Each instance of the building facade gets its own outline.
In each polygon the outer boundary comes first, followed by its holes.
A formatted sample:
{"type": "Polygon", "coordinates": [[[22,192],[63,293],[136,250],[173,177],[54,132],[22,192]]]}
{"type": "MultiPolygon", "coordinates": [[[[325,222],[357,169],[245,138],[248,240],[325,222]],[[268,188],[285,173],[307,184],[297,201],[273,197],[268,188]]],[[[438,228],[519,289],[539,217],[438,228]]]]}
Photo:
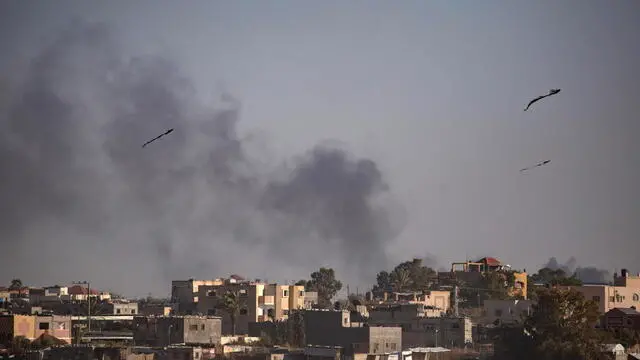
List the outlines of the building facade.
{"type": "Polygon", "coordinates": [[[136,344],[163,347],[175,344],[210,345],[216,345],[220,344],[222,324],[220,317],[206,316],[172,316],[146,317],[138,316],[134,318],[134,340],[136,344]]]}

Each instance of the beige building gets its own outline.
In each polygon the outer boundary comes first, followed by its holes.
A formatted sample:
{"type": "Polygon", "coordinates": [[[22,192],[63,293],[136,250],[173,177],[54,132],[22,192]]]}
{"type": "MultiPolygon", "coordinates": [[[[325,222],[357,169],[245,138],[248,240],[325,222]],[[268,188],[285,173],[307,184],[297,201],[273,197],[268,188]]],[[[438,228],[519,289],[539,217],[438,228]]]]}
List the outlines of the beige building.
{"type": "Polygon", "coordinates": [[[190,314],[194,312],[198,302],[199,286],[216,286],[224,284],[224,280],[219,278],[211,280],[197,280],[193,279],[185,280],[178,280],[172,281],[171,298],[171,302],[178,305],[176,310],[182,314],[190,314]]]}
{"type": "Polygon", "coordinates": [[[583,294],[586,299],[595,301],[599,306],[600,313],[603,314],[614,308],[629,308],[633,307],[640,308],[640,275],[630,275],[627,270],[623,269],[620,275],[614,274],[614,285],[593,285],[571,286],[563,286],[560,288],[572,288],[583,294]]]}
{"type": "Polygon", "coordinates": [[[243,283],[229,283],[217,285],[200,285],[198,293],[198,302],[196,308],[197,313],[202,314],[222,316],[223,321],[223,334],[229,334],[233,332],[231,318],[228,313],[220,308],[225,293],[232,292],[237,293],[240,304],[240,310],[236,320],[236,334],[247,334],[249,329],[249,323],[256,322],[283,320],[287,319],[290,310],[301,309],[305,308],[305,293],[304,286],[270,284],[245,282],[243,283]]]}
{"type": "Polygon", "coordinates": [[[439,317],[444,315],[443,312],[426,307],[421,303],[399,304],[395,304],[382,304],[373,306],[368,312],[369,322],[373,324],[381,324],[391,322],[397,323],[412,322],[418,318],[429,317],[439,317]]]}

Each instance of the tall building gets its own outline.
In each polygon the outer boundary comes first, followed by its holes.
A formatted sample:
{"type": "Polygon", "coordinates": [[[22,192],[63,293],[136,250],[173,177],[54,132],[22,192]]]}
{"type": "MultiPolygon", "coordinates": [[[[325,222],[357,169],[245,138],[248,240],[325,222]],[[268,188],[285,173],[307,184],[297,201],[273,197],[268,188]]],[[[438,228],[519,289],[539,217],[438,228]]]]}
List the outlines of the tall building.
{"type": "Polygon", "coordinates": [[[229,283],[218,285],[207,285],[199,287],[196,311],[200,314],[222,316],[222,330],[225,335],[233,332],[231,317],[222,307],[225,294],[229,292],[235,293],[240,304],[240,309],[236,318],[235,329],[236,334],[248,334],[249,323],[254,322],[286,320],[290,310],[301,309],[305,308],[305,291],[304,286],[271,284],[252,282],[243,282],[239,283],[229,283]]]}

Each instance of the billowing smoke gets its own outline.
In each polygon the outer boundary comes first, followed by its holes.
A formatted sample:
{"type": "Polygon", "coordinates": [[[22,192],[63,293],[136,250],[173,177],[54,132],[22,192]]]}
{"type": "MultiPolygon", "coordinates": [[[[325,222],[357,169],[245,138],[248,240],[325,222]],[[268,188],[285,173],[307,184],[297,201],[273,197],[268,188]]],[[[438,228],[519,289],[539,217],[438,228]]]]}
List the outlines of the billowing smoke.
{"type": "Polygon", "coordinates": [[[562,269],[566,274],[570,275],[575,274],[578,279],[585,283],[608,283],[612,281],[612,278],[610,272],[604,269],[599,269],[595,267],[583,267],[577,266],[577,261],[573,256],[564,264],[559,263],[555,257],[551,257],[544,267],[554,270],[558,269],[562,269]]]}
{"type": "Polygon", "coordinates": [[[370,283],[379,268],[387,267],[385,248],[402,227],[392,223],[389,193],[382,172],[371,159],[356,159],[337,147],[317,146],[296,161],[294,168],[258,165],[236,132],[241,104],[226,93],[218,104],[196,104],[196,91],[174,62],[156,56],[125,56],[107,26],[75,22],[34,58],[25,74],[15,74],[0,88],[0,163],[3,184],[0,188],[0,258],[6,277],[22,277],[24,281],[55,282],[86,280],[127,293],[166,292],[170,279],[225,276],[233,272],[269,279],[299,279],[321,265],[333,266],[344,281],[370,283]],[[142,149],[143,142],[173,127],[175,132],[142,149]]]}

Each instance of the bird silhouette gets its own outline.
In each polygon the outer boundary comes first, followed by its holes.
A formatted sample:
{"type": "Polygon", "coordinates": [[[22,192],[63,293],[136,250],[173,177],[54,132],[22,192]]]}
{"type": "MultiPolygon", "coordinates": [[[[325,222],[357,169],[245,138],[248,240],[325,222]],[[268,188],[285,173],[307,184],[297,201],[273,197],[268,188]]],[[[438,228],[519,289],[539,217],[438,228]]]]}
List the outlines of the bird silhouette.
{"type": "Polygon", "coordinates": [[[562,90],[560,89],[551,89],[548,94],[540,96],[537,97],[530,101],[524,110],[525,111],[527,111],[530,107],[533,104],[545,98],[556,94],[560,92],[562,90]]]}
{"type": "Polygon", "coordinates": [[[525,168],[521,169],[520,172],[522,172],[533,169],[533,168],[540,167],[546,165],[552,161],[550,160],[546,160],[541,162],[535,165],[525,168]]]}
{"type": "Polygon", "coordinates": [[[146,142],[142,145],[143,148],[147,146],[149,144],[161,138],[162,137],[167,135],[174,131],[173,127],[164,133],[146,142]]]}

